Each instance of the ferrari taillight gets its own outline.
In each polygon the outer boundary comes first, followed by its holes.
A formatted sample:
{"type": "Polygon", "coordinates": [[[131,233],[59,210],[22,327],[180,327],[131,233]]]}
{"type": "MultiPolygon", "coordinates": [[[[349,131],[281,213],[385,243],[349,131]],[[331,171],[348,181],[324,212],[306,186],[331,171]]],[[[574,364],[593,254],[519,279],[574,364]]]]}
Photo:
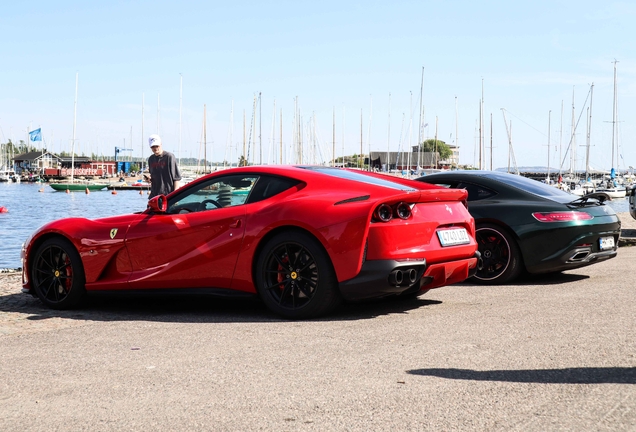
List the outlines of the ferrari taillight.
{"type": "Polygon", "coordinates": [[[574,211],[570,212],[538,212],[532,213],[534,218],[541,222],[571,222],[589,220],[593,219],[593,216],[585,212],[574,211]]]}
{"type": "Polygon", "coordinates": [[[381,204],[376,208],[374,212],[373,217],[375,221],[384,222],[388,222],[392,219],[393,215],[393,209],[389,205],[385,204],[381,204]]]}
{"type": "Polygon", "coordinates": [[[408,203],[402,202],[391,206],[387,204],[382,204],[378,206],[375,210],[373,214],[373,222],[387,222],[391,221],[395,217],[404,220],[409,219],[412,214],[411,206],[408,203]]]}
{"type": "Polygon", "coordinates": [[[396,215],[401,219],[405,220],[408,219],[411,215],[411,208],[407,203],[401,202],[396,206],[395,211],[396,215]]]}

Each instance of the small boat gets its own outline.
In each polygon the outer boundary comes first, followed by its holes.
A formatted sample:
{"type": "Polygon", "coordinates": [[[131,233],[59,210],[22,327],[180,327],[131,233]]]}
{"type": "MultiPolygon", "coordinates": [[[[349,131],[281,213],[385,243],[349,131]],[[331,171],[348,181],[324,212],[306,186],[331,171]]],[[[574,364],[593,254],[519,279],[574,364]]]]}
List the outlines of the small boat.
{"type": "Polygon", "coordinates": [[[138,181],[131,184],[124,183],[119,183],[108,185],[107,188],[109,190],[150,190],[150,183],[138,181]]]}
{"type": "Polygon", "coordinates": [[[71,183],[51,183],[49,184],[54,190],[59,191],[86,191],[87,189],[90,191],[97,191],[105,189],[108,185],[104,184],[90,183],[80,183],[75,182],[71,183]]]}

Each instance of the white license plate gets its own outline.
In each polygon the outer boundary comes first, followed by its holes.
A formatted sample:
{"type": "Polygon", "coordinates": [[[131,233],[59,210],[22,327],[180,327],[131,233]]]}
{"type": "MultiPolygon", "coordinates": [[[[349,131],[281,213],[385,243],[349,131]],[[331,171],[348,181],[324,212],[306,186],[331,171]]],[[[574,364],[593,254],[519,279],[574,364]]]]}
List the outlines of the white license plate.
{"type": "Polygon", "coordinates": [[[442,246],[449,246],[465,244],[471,243],[465,228],[457,228],[455,229],[438,230],[437,233],[439,239],[442,246]]]}
{"type": "Polygon", "coordinates": [[[599,240],[600,251],[611,249],[614,249],[615,246],[614,237],[612,236],[608,237],[601,237],[599,240]]]}

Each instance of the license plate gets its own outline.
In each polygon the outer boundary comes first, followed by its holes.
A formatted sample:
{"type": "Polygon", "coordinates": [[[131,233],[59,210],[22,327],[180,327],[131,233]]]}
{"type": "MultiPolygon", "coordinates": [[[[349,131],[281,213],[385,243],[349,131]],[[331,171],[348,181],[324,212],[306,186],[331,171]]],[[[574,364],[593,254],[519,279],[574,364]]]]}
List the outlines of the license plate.
{"type": "Polygon", "coordinates": [[[442,246],[451,246],[471,243],[465,228],[457,228],[455,229],[451,229],[441,230],[437,231],[438,237],[442,246]]]}
{"type": "Polygon", "coordinates": [[[608,237],[601,237],[599,240],[600,248],[601,252],[603,250],[614,249],[615,246],[614,237],[612,236],[608,237]]]}

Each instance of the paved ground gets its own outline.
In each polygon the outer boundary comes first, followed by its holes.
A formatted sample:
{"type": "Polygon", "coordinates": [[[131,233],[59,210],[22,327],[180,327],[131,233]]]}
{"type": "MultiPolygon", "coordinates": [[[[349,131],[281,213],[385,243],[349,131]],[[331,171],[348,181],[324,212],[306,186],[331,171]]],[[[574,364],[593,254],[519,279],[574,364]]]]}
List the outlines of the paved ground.
{"type": "Polygon", "coordinates": [[[464,284],[433,290],[420,299],[349,305],[327,319],[305,322],[282,321],[268,313],[259,302],[183,297],[142,299],[94,298],[83,309],[67,312],[49,311],[36,300],[19,293],[19,275],[0,275],[0,431],[50,430],[320,430],[500,430],[533,431],[556,430],[636,430],[636,310],[633,291],[633,264],[636,260],[636,247],[621,247],[618,258],[557,276],[525,279],[509,286],[485,287],[464,284]]]}

